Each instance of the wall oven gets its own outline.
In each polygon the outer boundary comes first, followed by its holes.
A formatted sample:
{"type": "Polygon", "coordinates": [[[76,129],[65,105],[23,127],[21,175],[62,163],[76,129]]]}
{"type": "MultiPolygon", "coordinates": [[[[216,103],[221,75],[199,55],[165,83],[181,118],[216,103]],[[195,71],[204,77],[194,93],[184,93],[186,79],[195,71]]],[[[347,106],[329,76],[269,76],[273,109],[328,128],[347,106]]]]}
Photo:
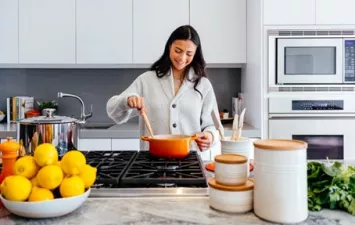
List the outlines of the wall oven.
{"type": "Polygon", "coordinates": [[[268,59],[270,83],[274,85],[292,85],[296,86],[307,85],[344,85],[355,84],[355,38],[354,31],[345,32],[339,31],[311,31],[285,31],[269,32],[269,44],[268,48],[269,55],[268,59]]]}
{"type": "Polygon", "coordinates": [[[269,102],[269,121],[268,128],[269,138],[284,139],[291,139],[302,140],[308,143],[307,158],[314,160],[334,159],[351,160],[355,159],[355,96],[318,96],[304,96],[270,97],[269,102]]]}

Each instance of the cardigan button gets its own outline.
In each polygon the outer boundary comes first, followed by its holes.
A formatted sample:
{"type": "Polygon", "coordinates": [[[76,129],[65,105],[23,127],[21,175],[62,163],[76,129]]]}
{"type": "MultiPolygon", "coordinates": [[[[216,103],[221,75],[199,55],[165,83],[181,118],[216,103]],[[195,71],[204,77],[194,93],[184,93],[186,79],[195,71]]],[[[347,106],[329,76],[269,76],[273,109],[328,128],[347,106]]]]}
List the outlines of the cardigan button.
{"type": "Polygon", "coordinates": [[[175,108],[176,108],[176,104],[173,104],[172,107],[175,108]]]}
{"type": "Polygon", "coordinates": [[[175,122],[172,126],[173,126],[175,129],[177,125],[176,124],[175,122]]]}

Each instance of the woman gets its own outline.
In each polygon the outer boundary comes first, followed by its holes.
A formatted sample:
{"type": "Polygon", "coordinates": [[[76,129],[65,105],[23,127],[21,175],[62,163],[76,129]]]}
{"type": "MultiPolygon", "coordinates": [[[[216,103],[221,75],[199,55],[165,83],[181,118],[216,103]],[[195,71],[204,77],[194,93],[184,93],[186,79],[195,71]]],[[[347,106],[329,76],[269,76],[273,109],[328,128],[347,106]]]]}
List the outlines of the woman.
{"type": "MultiPolygon", "coordinates": [[[[121,124],[126,122],[131,118],[145,111],[149,119],[154,134],[177,134],[192,135],[198,133],[199,137],[196,141],[198,147],[200,151],[207,151],[219,138],[218,134],[214,126],[211,114],[212,109],[218,114],[217,104],[213,88],[210,82],[206,77],[205,66],[200,40],[197,32],[193,27],[186,25],[177,28],[171,35],[166,43],[163,55],[152,65],[150,70],[138,76],[130,86],[123,92],[110,98],[107,104],[107,113],[116,123],[121,124]]],[[[141,119],[140,121],[140,131],[141,135],[149,136],[148,132],[141,119]]],[[[148,142],[141,142],[141,149],[148,149],[148,142]]],[[[191,149],[197,150],[196,145],[193,141],[191,149]]]]}

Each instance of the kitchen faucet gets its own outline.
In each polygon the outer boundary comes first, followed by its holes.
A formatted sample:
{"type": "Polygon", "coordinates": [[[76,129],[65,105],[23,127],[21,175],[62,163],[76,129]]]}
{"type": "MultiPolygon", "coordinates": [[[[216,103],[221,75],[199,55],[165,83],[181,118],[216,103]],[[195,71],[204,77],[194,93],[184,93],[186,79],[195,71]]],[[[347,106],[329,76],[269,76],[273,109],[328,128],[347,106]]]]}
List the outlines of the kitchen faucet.
{"type": "Polygon", "coordinates": [[[75,98],[76,99],[80,101],[81,105],[81,123],[85,123],[88,118],[92,117],[93,112],[92,108],[93,108],[91,104],[91,109],[89,114],[85,114],[85,105],[83,101],[79,96],[67,93],[59,92],[58,93],[58,98],[69,97],[75,98]]]}

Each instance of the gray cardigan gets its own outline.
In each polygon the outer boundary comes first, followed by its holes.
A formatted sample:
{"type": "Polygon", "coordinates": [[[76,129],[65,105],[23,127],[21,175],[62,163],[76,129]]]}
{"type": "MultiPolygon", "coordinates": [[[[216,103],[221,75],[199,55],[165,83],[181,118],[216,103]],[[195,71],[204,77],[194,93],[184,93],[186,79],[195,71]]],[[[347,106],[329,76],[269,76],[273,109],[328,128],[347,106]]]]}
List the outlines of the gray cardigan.
{"type": "MultiPolygon", "coordinates": [[[[137,77],[131,85],[119,95],[112,96],[107,103],[107,112],[109,117],[114,120],[118,125],[126,122],[131,118],[139,115],[138,110],[129,108],[127,102],[128,97],[133,96],[140,96],[144,98],[147,116],[150,122],[154,134],[178,134],[191,135],[205,131],[210,131],[213,136],[213,142],[211,147],[218,141],[220,137],[214,126],[211,114],[212,109],[218,112],[217,103],[212,85],[208,79],[204,77],[201,79],[197,89],[201,92],[202,96],[192,88],[195,84],[185,79],[177,94],[174,96],[174,86],[172,72],[162,78],[158,78],[155,71],[147,71],[137,77]]],[[[140,132],[141,136],[149,136],[148,132],[141,118],[139,120],[140,132]]],[[[148,150],[148,142],[141,141],[140,149],[148,150]]],[[[192,79],[196,74],[191,68],[187,76],[192,79]]],[[[194,140],[190,149],[199,150],[194,140]]]]}

